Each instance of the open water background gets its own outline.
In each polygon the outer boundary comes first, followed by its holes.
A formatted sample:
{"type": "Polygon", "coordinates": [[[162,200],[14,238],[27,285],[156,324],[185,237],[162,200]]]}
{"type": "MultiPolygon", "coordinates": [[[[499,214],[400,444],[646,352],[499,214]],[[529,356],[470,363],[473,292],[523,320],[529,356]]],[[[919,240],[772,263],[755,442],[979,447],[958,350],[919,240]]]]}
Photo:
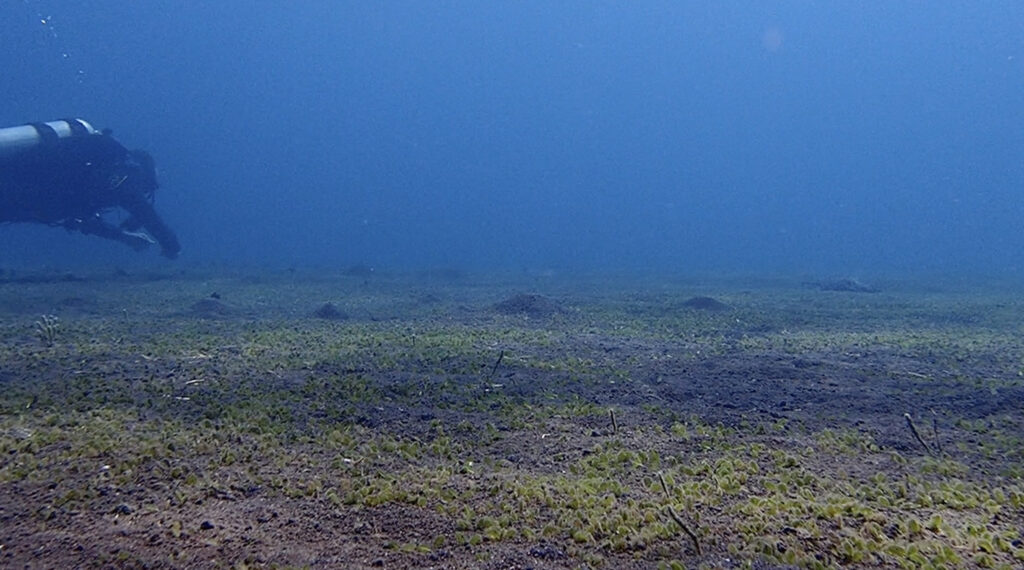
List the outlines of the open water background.
{"type": "Polygon", "coordinates": [[[6,0],[0,4],[0,125],[78,116],[113,130],[121,142],[154,154],[162,181],[156,206],[180,236],[184,250],[178,262],[52,228],[0,226],[0,267],[240,265],[266,267],[343,267],[358,263],[389,269],[445,268],[506,271],[782,274],[869,278],[880,275],[1021,276],[1024,270],[1024,10],[1017,1],[957,2],[536,1],[240,2],[6,0]]]}

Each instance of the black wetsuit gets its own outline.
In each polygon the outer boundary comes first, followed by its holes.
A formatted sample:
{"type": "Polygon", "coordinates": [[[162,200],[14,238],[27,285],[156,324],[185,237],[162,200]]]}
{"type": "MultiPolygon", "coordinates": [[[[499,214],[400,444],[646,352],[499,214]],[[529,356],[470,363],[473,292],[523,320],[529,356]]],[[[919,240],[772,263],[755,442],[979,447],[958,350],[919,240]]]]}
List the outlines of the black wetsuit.
{"type": "Polygon", "coordinates": [[[0,158],[0,222],[29,222],[44,223],[120,241],[138,249],[145,248],[152,240],[137,231],[143,228],[160,246],[164,257],[175,258],[181,249],[174,232],[160,219],[153,206],[153,195],[158,186],[152,157],[142,151],[129,151],[107,133],[78,135],[62,138],[44,136],[44,142],[34,147],[0,158]],[[102,219],[103,212],[120,207],[131,216],[117,227],[102,219]]]}

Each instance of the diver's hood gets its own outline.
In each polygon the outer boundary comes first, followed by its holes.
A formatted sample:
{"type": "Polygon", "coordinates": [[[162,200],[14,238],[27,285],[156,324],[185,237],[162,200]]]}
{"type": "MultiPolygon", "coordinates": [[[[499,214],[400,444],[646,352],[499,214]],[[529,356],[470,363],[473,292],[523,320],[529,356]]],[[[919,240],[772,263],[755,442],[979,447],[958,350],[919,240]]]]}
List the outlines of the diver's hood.
{"type": "Polygon", "coordinates": [[[63,138],[101,134],[91,124],[84,120],[75,118],[60,120],[43,123],[32,123],[24,125],[0,129],[0,158],[13,155],[34,147],[51,143],[63,138]]]}

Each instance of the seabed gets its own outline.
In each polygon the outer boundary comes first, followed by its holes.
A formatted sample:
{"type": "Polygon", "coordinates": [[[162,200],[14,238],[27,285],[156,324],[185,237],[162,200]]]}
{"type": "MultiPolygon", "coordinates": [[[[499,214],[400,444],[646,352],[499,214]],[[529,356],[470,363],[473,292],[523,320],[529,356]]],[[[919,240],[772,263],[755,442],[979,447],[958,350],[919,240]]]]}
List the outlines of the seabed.
{"type": "Polygon", "coordinates": [[[444,270],[416,274],[205,271],[141,275],[3,276],[0,291],[0,567],[363,568],[1018,568],[1024,565],[1024,302],[1013,286],[886,282],[879,292],[824,291],[793,280],[568,278],[546,275],[476,275],[444,270]]]}

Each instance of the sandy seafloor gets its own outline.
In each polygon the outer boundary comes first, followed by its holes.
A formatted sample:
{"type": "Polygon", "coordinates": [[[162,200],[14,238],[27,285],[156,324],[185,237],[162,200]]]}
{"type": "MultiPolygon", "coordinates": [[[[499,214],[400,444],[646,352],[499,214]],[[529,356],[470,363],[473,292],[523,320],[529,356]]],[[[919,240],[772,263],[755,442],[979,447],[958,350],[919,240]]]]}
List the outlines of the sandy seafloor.
{"type": "Polygon", "coordinates": [[[356,267],[344,272],[185,270],[151,273],[0,273],[0,566],[15,568],[441,568],[1024,567],[1024,284],[894,279],[878,283],[880,292],[825,291],[789,278],[755,279],[466,274],[452,270],[393,274],[356,267]]]}

